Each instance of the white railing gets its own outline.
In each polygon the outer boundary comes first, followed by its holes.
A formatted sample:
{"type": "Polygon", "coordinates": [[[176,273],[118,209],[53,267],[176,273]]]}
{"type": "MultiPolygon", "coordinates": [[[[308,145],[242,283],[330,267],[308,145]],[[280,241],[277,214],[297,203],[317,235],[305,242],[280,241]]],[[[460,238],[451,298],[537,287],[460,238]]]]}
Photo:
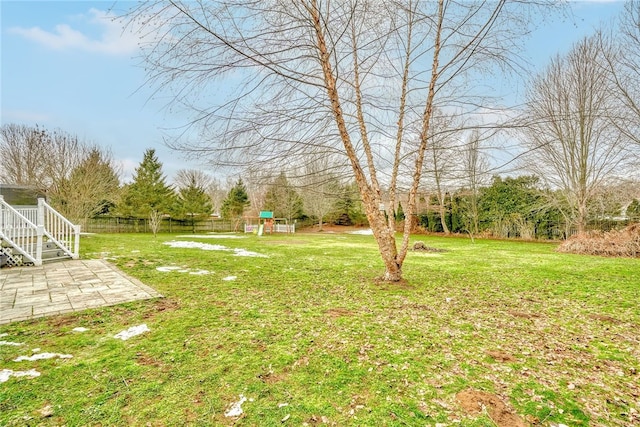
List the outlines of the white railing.
{"type": "Polygon", "coordinates": [[[5,202],[3,196],[0,194],[0,237],[8,242],[11,246],[35,265],[42,265],[42,251],[44,238],[53,243],[68,256],[74,259],[79,259],[80,226],[73,224],[48,205],[44,199],[39,199],[37,208],[29,207],[14,208],[5,202]]]}
{"type": "MultiPolygon", "coordinates": [[[[273,233],[295,233],[295,224],[287,224],[277,223],[273,225],[273,233]]],[[[257,233],[259,229],[260,225],[258,224],[250,224],[244,223],[244,233],[257,233]]]]}
{"type": "Polygon", "coordinates": [[[0,238],[6,241],[14,249],[28,260],[36,265],[41,265],[42,241],[42,234],[38,233],[38,227],[32,222],[15,209],[6,203],[2,195],[0,195],[0,238]],[[39,239],[38,234],[41,234],[39,239]]]}
{"type": "Polygon", "coordinates": [[[56,244],[69,256],[74,259],[79,259],[80,225],[75,225],[65,218],[49,205],[41,197],[38,201],[38,224],[44,225],[44,232],[47,237],[56,244]],[[42,222],[39,221],[42,217],[42,222]]]}
{"type": "Polygon", "coordinates": [[[13,206],[16,211],[26,218],[32,223],[37,225],[37,206],[13,206]]]}

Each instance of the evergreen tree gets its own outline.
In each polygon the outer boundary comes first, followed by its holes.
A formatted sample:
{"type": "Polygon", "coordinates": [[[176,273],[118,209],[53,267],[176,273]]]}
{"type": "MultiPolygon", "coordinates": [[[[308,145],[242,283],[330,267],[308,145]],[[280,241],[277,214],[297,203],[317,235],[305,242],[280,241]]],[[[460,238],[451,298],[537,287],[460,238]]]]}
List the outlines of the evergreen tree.
{"type": "Polygon", "coordinates": [[[223,201],[221,211],[223,218],[228,219],[235,219],[236,221],[235,227],[236,231],[245,209],[250,204],[246,188],[242,180],[240,178],[233,188],[229,192],[226,199],[223,201]]]}
{"type": "Polygon", "coordinates": [[[343,186],[340,194],[330,215],[333,219],[334,223],[338,225],[364,225],[368,224],[362,202],[359,197],[359,193],[357,183],[353,182],[343,186]]]}
{"type": "Polygon", "coordinates": [[[634,199],[631,203],[627,208],[626,210],[626,214],[629,219],[630,220],[636,222],[636,221],[640,221],[640,199],[634,199]]]}
{"type": "Polygon", "coordinates": [[[180,189],[177,200],[177,204],[175,211],[178,217],[191,220],[192,230],[195,234],[195,221],[196,219],[208,217],[211,213],[213,209],[210,196],[209,196],[204,188],[197,183],[194,177],[191,177],[187,186],[180,189]]]}
{"type": "Polygon", "coordinates": [[[303,200],[293,187],[289,184],[284,173],[281,173],[270,186],[265,194],[264,209],[269,211],[273,211],[276,218],[286,218],[290,221],[302,217],[303,213],[303,200]]]}
{"type": "Polygon", "coordinates": [[[405,217],[404,211],[401,202],[400,204],[399,202],[398,207],[395,217],[395,220],[398,221],[404,221],[405,217]]]}
{"type": "Polygon", "coordinates": [[[135,170],[133,182],[124,188],[122,198],[118,208],[119,213],[124,216],[139,218],[148,218],[155,213],[170,213],[175,204],[175,194],[172,188],[166,184],[166,179],[162,172],[162,164],[157,157],[154,149],[147,149],[144,154],[143,160],[135,170]]]}

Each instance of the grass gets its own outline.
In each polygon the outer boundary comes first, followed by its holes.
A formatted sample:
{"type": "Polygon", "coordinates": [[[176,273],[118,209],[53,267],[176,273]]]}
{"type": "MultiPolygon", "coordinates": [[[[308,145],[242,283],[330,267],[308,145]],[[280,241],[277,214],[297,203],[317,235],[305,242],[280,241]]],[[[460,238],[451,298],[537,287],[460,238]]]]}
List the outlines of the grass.
{"type": "Polygon", "coordinates": [[[300,234],[217,240],[167,235],[94,235],[82,237],[83,258],[109,256],[118,267],[164,294],[162,298],[0,326],[5,340],[26,343],[22,347],[0,346],[0,369],[41,371],[39,378],[11,378],[0,386],[0,426],[44,425],[246,425],[431,426],[435,425],[492,426],[498,424],[488,411],[470,415],[456,400],[456,393],[471,389],[495,394],[530,425],[627,426],[640,424],[640,309],[640,260],[557,254],[553,244],[476,240],[415,236],[430,246],[448,250],[441,253],[410,252],[404,267],[405,283],[394,285],[375,281],[384,269],[372,237],[336,234],[300,234]],[[268,257],[239,257],[230,251],[172,248],[162,243],[172,240],[196,241],[258,252],[268,257]],[[49,352],[72,354],[74,358],[21,362],[11,361],[37,347],[49,352]],[[124,342],[112,338],[118,331],[146,322],[151,331],[124,342]],[[225,417],[226,412],[242,395],[246,397],[241,417],[225,417]],[[161,266],[180,266],[189,272],[158,272],[161,266]],[[90,328],[86,333],[74,333],[73,327],[90,328]],[[207,275],[188,274],[207,269],[207,275]]]}

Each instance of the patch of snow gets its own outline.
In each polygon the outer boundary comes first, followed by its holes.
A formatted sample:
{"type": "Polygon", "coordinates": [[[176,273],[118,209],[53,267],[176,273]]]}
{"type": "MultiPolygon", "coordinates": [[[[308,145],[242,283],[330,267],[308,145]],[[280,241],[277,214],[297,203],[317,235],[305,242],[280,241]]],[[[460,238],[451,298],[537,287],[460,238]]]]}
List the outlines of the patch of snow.
{"type": "Polygon", "coordinates": [[[224,234],[209,234],[205,235],[179,235],[175,237],[182,238],[190,238],[211,239],[243,239],[247,237],[245,236],[234,235],[224,234]]]}
{"type": "Polygon", "coordinates": [[[72,330],[72,331],[77,332],[85,332],[89,330],[88,328],[82,327],[77,327],[73,329],[72,330]]]}
{"type": "Polygon", "coordinates": [[[373,231],[370,229],[367,229],[363,230],[358,230],[349,232],[349,234],[362,235],[373,235],[373,231]]]}
{"type": "Polygon", "coordinates": [[[203,270],[201,269],[193,271],[181,267],[173,266],[160,266],[162,267],[157,267],[156,270],[162,272],[170,272],[187,273],[195,275],[205,275],[211,273],[207,270],[203,270]]]}
{"type": "Polygon", "coordinates": [[[5,337],[9,335],[8,333],[0,333],[0,337],[5,337]]]}
{"type": "Polygon", "coordinates": [[[253,257],[268,257],[265,255],[254,252],[241,249],[234,249],[235,254],[236,256],[253,257]]]}
{"type": "Polygon", "coordinates": [[[145,323],[140,325],[134,326],[126,330],[120,332],[113,337],[119,339],[124,341],[130,338],[141,334],[145,332],[149,332],[150,330],[145,323]]]}
{"type": "Polygon", "coordinates": [[[156,270],[162,272],[169,272],[183,269],[181,267],[173,266],[160,266],[162,267],[157,267],[156,270]]]}
{"type": "Polygon", "coordinates": [[[229,409],[224,413],[225,417],[237,417],[243,414],[243,411],[241,405],[248,400],[247,399],[244,395],[240,394],[240,399],[238,402],[234,402],[229,409]]]}
{"type": "Polygon", "coordinates": [[[164,244],[174,248],[192,248],[205,250],[218,251],[226,251],[230,249],[222,245],[214,245],[206,243],[197,242],[189,241],[170,241],[168,242],[164,242],[164,244]]]}
{"type": "Polygon", "coordinates": [[[39,360],[56,358],[57,357],[63,359],[69,359],[74,356],[68,354],[48,353],[44,353],[37,353],[30,356],[20,356],[12,361],[16,362],[25,361],[34,361],[39,360]]]}
{"type": "Polygon", "coordinates": [[[221,280],[228,281],[232,281],[237,279],[237,276],[226,276],[228,277],[225,277],[221,280]]]}
{"type": "Polygon", "coordinates": [[[198,270],[194,271],[190,271],[189,274],[194,275],[206,275],[210,273],[209,271],[205,270],[198,270]]]}
{"type": "Polygon", "coordinates": [[[41,375],[40,373],[33,369],[26,371],[13,371],[8,369],[0,370],[0,383],[4,383],[4,382],[8,381],[11,376],[18,377],[22,377],[27,376],[32,378],[37,377],[41,375]]]}
{"type": "Polygon", "coordinates": [[[40,352],[41,349],[39,348],[34,348],[33,350],[32,348],[32,353],[36,353],[40,352]]]}
{"type": "Polygon", "coordinates": [[[0,341],[0,345],[15,346],[20,346],[24,344],[22,343],[13,342],[7,341],[0,341]]]}
{"type": "Polygon", "coordinates": [[[254,252],[249,251],[242,249],[231,249],[225,246],[221,245],[214,245],[206,243],[195,242],[191,241],[169,241],[162,244],[175,248],[182,248],[199,249],[213,251],[233,251],[236,256],[263,257],[268,257],[265,255],[254,252]]]}

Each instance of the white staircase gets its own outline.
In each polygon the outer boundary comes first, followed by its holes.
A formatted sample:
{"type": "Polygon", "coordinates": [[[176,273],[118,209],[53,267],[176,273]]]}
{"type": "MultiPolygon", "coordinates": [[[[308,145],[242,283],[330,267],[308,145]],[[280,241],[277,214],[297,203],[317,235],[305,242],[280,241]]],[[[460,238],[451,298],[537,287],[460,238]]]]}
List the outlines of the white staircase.
{"type": "Polygon", "coordinates": [[[48,205],[44,199],[39,198],[37,207],[13,207],[4,201],[4,197],[0,194],[0,261],[9,266],[34,265],[38,266],[45,262],[67,259],[79,259],[79,248],[80,226],[73,224],[48,205]]]}

